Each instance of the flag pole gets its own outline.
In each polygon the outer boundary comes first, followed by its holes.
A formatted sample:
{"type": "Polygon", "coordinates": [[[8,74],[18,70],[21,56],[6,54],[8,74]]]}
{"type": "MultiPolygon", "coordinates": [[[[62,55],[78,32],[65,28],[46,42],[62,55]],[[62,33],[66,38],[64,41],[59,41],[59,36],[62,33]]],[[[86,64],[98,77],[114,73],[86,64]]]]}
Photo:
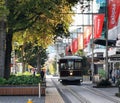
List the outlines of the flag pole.
{"type": "Polygon", "coordinates": [[[92,1],[92,52],[91,65],[92,75],[91,73],[92,77],[93,78],[89,78],[92,79],[92,82],[94,82],[94,39],[93,26],[93,0],[92,1]]]}

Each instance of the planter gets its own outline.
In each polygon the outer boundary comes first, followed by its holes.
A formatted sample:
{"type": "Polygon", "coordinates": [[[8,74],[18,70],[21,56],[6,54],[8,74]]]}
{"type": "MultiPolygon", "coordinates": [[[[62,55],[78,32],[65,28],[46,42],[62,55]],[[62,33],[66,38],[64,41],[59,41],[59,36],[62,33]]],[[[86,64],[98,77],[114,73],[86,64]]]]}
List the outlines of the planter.
{"type": "MultiPolygon", "coordinates": [[[[39,87],[37,86],[8,86],[10,87],[7,86],[3,87],[5,86],[1,86],[0,89],[0,95],[2,96],[13,95],[17,96],[15,95],[24,96],[30,96],[30,95],[34,96],[38,96],[39,94],[39,87]]],[[[44,89],[41,85],[41,96],[45,95],[45,87],[44,89]]]]}
{"type": "Polygon", "coordinates": [[[13,87],[9,86],[11,87],[0,87],[0,95],[38,95],[39,91],[38,93],[38,87],[37,86],[35,87],[29,87],[25,86],[13,87]]]}

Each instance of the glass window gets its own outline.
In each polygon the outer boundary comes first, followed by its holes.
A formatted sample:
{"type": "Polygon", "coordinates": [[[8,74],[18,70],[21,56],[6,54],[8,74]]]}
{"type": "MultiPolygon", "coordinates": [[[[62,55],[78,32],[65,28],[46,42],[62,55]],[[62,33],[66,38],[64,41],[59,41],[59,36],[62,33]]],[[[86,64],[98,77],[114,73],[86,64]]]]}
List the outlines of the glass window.
{"type": "Polygon", "coordinates": [[[60,69],[67,69],[67,61],[65,60],[60,60],[60,69]]]}
{"type": "Polygon", "coordinates": [[[75,69],[80,69],[82,65],[81,62],[75,62],[75,69]]]}
{"type": "Polygon", "coordinates": [[[74,69],[74,61],[71,60],[71,62],[69,59],[68,64],[68,69],[74,69]]]}
{"type": "Polygon", "coordinates": [[[61,70],[62,69],[67,69],[66,63],[60,63],[61,70]]]}

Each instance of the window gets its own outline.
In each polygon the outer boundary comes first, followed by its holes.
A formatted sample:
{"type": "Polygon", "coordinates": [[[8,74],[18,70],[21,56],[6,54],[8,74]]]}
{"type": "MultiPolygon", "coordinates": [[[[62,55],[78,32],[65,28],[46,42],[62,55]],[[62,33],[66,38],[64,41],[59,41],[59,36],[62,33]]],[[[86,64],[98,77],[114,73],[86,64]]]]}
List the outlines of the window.
{"type": "Polygon", "coordinates": [[[74,61],[71,60],[71,62],[69,59],[68,64],[68,69],[74,69],[74,61]]]}
{"type": "Polygon", "coordinates": [[[81,62],[78,61],[78,63],[76,60],[75,65],[75,69],[80,69],[82,65],[81,62]]]}
{"type": "Polygon", "coordinates": [[[60,65],[61,69],[67,69],[66,63],[61,63],[60,65]]]}

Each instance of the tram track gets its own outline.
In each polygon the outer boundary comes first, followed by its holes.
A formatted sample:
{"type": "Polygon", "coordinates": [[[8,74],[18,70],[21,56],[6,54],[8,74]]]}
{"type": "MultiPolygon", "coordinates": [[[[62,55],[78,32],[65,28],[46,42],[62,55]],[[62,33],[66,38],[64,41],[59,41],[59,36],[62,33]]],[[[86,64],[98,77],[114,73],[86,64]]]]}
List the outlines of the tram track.
{"type": "MultiPolygon", "coordinates": [[[[64,95],[62,96],[64,100],[64,98],[67,98],[67,100],[65,99],[65,101],[69,101],[69,103],[71,103],[70,101],[65,94],[63,93],[63,91],[66,91],[68,92],[73,96],[79,101],[79,103],[92,103],[84,97],[76,92],[77,92],[70,88],[70,87],[66,87],[66,86],[58,87],[58,85],[55,82],[54,80],[51,81],[54,83],[55,86],[61,95],[64,95]]],[[[65,102],[65,103],[67,103],[65,102]]]]}
{"type": "Polygon", "coordinates": [[[67,89],[73,96],[74,94],[74,98],[75,96],[80,102],[81,103],[92,103],[84,97],[73,90],[68,88],[67,89]]]}
{"type": "MultiPolygon", "coordinates": [[[[102,99],[102,98],[110,103],[120,103],[120,101],[117,97],[110,95],[106,92],[102,90],[97,89],[87,85],[88,86],[84,85],[79,87],[81,88],[75,88],[72,86],[62,85],[58,85],[56,81],[55,83],[55,80],[52,80],[55,85],[55,86],[60,93],[60,94],[64,95],[62,97],[66,99],[67,97],[67,101],[70,101],[68,102],[64,102],[67,103],[72,103],[71,100],[71,98],[65,94],[68,94],[72,97],[76,98],[79,103],[92,103],[94,102],[90,100],[92,99],[88,99],[87,97],[84,96],[86,95],[80,94],[82,93],[78,91],[82,91],[81,90],[90,93],[88,94],[92,94],[92,95],[97,97],[98,99],[98,97],[102,99]]],[[[75,87],[77,87],[76,85],[75,87]]]]}

